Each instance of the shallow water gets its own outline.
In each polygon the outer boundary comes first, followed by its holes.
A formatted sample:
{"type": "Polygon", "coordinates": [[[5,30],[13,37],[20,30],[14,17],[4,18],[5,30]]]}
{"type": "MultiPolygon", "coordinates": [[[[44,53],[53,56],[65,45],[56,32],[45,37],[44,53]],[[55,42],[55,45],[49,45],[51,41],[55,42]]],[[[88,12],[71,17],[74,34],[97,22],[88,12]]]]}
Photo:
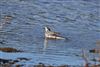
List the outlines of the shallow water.
{"type": "MultiPolygon", "coordinates": [[[[9,24],[5,24],[0,30],[0,42],[4,41],[2,42],[4,43],[0,43],[0,47],[12,47],[23,50],[30,53],[30,52],[34,54],[39,54],[52,55],[56,55],[56,59],[58,56],[70,56],[74,57],[79,56],[82,54],[82,49],[88,50],[96,47],[96,41],[99,40],[100,40],[100,11],[99,13],[100,5],[99,6],[100,1],[98,0],[58,0],[18,0],[0,0],[0,16],[0,24],[4,23],[5,22],[4,17],[7,15],[13,16],[11,20],[9,20],[9,24]],[[45,41],[44,36],[44,27],[47,25],[54,31],[60,32],[62,36],[68,38],[68,40],[48,40],[48,44],[47,45],[43,42],[45,41]]],[[[50,56],[47,57],[43,59],[55,60],[55,58],[51,57],[53,58],[51,59],[50,56]]]]}

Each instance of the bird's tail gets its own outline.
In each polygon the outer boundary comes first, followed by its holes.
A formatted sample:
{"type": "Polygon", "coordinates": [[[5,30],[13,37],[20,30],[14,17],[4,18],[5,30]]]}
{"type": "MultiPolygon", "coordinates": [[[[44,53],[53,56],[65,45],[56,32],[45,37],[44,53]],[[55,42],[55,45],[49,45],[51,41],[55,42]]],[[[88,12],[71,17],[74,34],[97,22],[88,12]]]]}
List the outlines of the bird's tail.
{"type": "Polygon", "coordinates": [[[67,38],[61,37],[56,37],[56,39],[65,39],[67,38]]]}

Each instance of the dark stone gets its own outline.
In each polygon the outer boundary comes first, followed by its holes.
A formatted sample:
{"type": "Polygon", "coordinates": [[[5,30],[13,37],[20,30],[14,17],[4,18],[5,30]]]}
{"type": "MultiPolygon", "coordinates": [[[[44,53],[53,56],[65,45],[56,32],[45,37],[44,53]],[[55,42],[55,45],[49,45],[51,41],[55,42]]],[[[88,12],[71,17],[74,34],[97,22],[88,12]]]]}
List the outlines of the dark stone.
{"type": "Polygon", "coordinates": [[[0,57],[0,64],[3,63],[3,64],[8,63],[13,60],[7,59],[1,59],[0,57]]]}
{"type": "Polygon", "coordinates": [[[25,58],[18,58],[16,59],[22,60],[26,60],[26,61],[31,59],[25,58]]]}
{"type": "Polygon", "coordinates": [[[42,63],[37,64],[39,65],[34,65],[34,67],[47,67],[42,63]]]}
{"type": "Polygon", "coordinates": [[[0,48],[0,51],[7,52],[23,52],[14,48],[7,47],[5,48],[0,48]]]}
{"type": "Polygon", "coordinates": [[[91,53],[95,53],[96,52],[95,49],[93,49],[88,51],[91,53]]]}

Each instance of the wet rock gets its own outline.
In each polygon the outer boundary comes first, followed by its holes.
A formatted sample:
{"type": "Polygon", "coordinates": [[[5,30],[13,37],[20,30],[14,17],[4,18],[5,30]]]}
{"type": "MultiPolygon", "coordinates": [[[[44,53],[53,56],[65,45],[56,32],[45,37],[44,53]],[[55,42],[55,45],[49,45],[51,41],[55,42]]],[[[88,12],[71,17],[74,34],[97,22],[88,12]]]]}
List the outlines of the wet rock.
{"type": "Polygon", "coordinates": [[[0,59],[0,64],[14,64],[18,62],[19,62],[19,60],[15,60],[7,59],[0,59]]]}
{"type": "Polygon", "coordinates": [[[27,58],[17,58],[17,59],[10,62],[10,64],[14,64],[18,62],[27,61],[31,60],[27,58]]]}
{"type": "Polygon", "coordinates": [[[51,65],[47,65],[49,66],[45,66],[48,67],[55,67],[51,65]]]}
{"type": "Polygon", "coordinates": [[[68,65],[60,65],[62,66],[57,66],[60,67],[68,67],[68,65]]]}
{"type": "Polygon", "coordinates": [[[1,64],[0,67],[13,67],[12,64],[1,64]]]}
{"type": "Polygon", "coordinates": [[[88,51],[91,53],[100,53],[100,49],[92,49],[88,51]]]}
{"type": "Polygon", "coordinates": [[[39,65],[34,65],[34,67],[47,67],[42,63],[37,64],[39,65]]]}
{"type": "Polygon", "coordinates": [[[0,64],[10,63],[9,62],[13,60],[7,59],[1,59],[0,57],[0,64]]]}
{"type": "Polygon", "coordinates": [[[20,61],[18,60],[13,60],[8,63],[10,64],[14,64],[20,61]]]}
{"type": "Polygon", "coordinates": [[[14,66],[16,67],[23,67],[24,65],[17,64],[17,65],[14,66]]]}
{"type": "Polygon", "coordinates": [[[0,51],[7,52],[23,52],[14,48],[7,47],[5,48],[0,48],[0,51]]]}
{"type": "Polygon", "coordinates": [[[16,58],[21,61],[23,60],[27,61],[31,59],[25,58],[16,58]]]}
{"type": "Polygon", "coordinates": [[[37,64],[39,65],[34,65],[34,67],[70,67],[68,65],[64,65],[56,66],[50,65],[46,65],[42,63],[37,64]]]}
{"type": "Polygon", "coordinates": [[[96,52],[95,49],[93,49],[88,51],[91,53],[95,53],[96,52]]]}

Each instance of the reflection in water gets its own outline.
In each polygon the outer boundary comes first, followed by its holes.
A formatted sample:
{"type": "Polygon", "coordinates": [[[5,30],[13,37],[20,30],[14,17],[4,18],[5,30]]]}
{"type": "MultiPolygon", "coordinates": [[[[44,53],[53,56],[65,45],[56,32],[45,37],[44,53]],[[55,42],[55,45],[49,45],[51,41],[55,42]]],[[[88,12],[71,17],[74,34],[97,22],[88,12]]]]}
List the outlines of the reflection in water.
{"type": "Polygon", "coordinates": [[[46,37],[44,40],[44,46],[43,51],[45,51],[48,45],[48,39],[46,37]]]}
{"type": "MultiPolygon", "coordinates": [[[[43,52],[46,52],[46,50],[49,44],[48,42],[53,40],[54,41],[56,42],[59,41],[59,39],[58,40],[56,39],[45,38],[44,41],[43,52]]],[[[71,40],[67,38],[63,40],[60,40],[61,41],[65,42],[69,42],[71,40]]]]}
{"type": "MultiPolygon", "coordinates": [[[[59,41],[60,40],[58,39],[59,40],[55,39],[44,38],[44,42],[43,45],[44,45],[42,50],[44,55],[45,54],[46,54],[47,51],[48,53],[48,48],[51,48],[49,49],[52,53],[52,50],[50,49],[54,49],[56,48],[52,48],[50,47],[51,43],[53,44],[57,43],[56,44],[58,44],[58,42],[59,42],[59,43],[59,46],[55,49],[57,50],[58,49],[60,45],[62,45],[62,43],[60,44],[60,42],[61,42],[65,42],[68,43],[70,41],[66,39],[67,40],[61,40],[59,41]]],[[[52,44],[52,46],[53,46],[53,45],[52,44]]]]}
{"type": "Polygon", "coordinates": [[[12,20],[12,16],[7,15],[9,16],[4,16],[4,17],[1,22],[0,25],[0,30],[2,30],[5,25],[11,23],[10,21],[12,20]]]}

